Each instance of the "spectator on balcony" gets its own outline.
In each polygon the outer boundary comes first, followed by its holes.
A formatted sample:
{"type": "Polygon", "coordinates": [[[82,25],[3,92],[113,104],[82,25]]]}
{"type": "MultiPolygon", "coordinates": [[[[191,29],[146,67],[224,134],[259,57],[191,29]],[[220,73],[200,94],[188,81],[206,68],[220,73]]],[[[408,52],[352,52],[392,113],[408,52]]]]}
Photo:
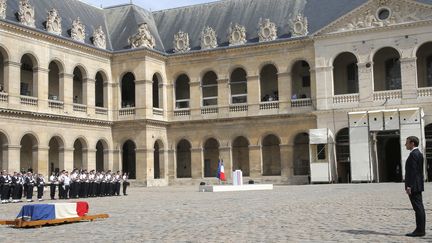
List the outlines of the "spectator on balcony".
{"type": "Polygon", "coordinates": [[[0,85],[0,93],[4,93],[5,92],[3,86],[4,85],[0,85]]]}
{"type": "Polygon", "coordinates": [[[302,99],[303,99],[307,98],[306,94],[303,94],[299,97],[302,99]]]}
{"type": "Polygon", "coordinates": [[[298,99],[297,94],[293,94],[291,98],[293,100],[297,99],[297,97],[298,99]]]}
{"type": "Polygon", "coordinates": [[[75,103],[78,103],[78,96],[76,95],[73,99],[74,104],[75,103]]]}

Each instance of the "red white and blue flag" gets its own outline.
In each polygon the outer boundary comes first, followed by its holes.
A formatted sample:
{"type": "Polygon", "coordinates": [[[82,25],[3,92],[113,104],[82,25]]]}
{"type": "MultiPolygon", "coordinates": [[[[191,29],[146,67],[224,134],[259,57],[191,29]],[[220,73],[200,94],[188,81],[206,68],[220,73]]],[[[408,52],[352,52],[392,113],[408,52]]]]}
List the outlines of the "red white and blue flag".
{"type": "Polygon", "coordinates": [[[218,163],[217,178],[222,181],[225,181],[226,180],[224,171],[224,167],[223,160],[219,160],[218,163]]]}
{"type": "Polygon", "coordinates": [[[26,221],[48,220],[59,219],[71,218],[82,217],[88,213],[89,207],[87,202],[75,202],[73,203],[62,203],[46,204],[42,204],[24,205],[21,210],[17,218],[26,221]]]}

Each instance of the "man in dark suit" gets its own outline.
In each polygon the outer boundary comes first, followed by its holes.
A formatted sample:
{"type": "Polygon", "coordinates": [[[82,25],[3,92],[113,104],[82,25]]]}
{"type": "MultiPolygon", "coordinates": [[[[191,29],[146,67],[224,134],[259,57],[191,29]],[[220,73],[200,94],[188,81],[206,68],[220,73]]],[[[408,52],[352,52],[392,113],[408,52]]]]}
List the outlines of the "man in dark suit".
{"type": "Polygon", "coordinates": [[[418,150],[419,140],[416,136],[411,136],[406,139],[406,149],[411,151],[406,161],[405,170],[405,190],[408,195],[415,213],[416,223],[416,229],[411,233],[406,234],[406,236],[415,237],[420,237],[425,235],[425,212],[422,200],[422,193],[424,190],[424,174],[423,169],[424,159],[422,153],[418,150]]]}

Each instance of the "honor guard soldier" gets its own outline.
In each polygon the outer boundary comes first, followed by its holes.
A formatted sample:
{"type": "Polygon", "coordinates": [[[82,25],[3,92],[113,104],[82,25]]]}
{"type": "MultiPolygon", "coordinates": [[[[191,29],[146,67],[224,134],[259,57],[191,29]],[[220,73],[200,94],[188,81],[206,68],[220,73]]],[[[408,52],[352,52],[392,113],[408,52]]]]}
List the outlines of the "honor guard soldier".
{"type": "Polygon", "coordinates": [[[69,176],[68,171],[65,171],[63,177],[63,199],[68,199],[68,195],[70,188],[71,182],[71,178],[69,176]]]}
{"type": "Polygon", "coordinates": [[[27,172],[27,175],[25,183],[26,187],[26,194],[27,202],[32,202],[33,193],[33,189],[35,185],[36,181],[35,181],[34,177],[31,172],[27,172]]]}
{"type": "Polygon", "coordinates": [[[120,192],[121,184],[122,177],[119,170],[118,172],[117,170],[117,174],[115,176],[115,194],[116,196],[120,196],[120,192]]]}
{"type": "Polygon", "coordinates": [[[38,201],[42,201],[43,199],[43,195],[45,183],[45,179],[42,174],[38,174],[36,181],[37,187],[37,195],[38,201]]]}
{"type": "Polygon", "coordinates": [[[50,186],[50,196],[51,200],[55,200],[55,194],[56,188],[58,184],[58,178],[55,173],[56,172],[52,172],[52,174],[49,178],[50,186]]]}
{"type": "Polygon", "coordinates": [[[123,184],[123,195],[126,196],[127,196],[126,190],[127,192],[127,187],[129,186],[128,177],[128,173],[124,173],[122,178],[123,184]]]}
{"type": "Polygon", "coordinates": [[[12,183],[12,178],[4,169],[3,174],[0,178],[0,184],[2,184],[2,188],[1,199],[2,204],[7,203],[9,202],[10,196],[10,191],[12,183]]]}

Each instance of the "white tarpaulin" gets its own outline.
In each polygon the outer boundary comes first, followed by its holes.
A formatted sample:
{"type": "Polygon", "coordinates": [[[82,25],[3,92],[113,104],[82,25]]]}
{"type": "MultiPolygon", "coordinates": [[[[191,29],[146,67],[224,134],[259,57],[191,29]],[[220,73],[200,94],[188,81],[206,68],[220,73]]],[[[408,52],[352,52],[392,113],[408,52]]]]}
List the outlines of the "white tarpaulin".
{"type": "Polygon", "coordinates": [[[329,130],[326,128],[322,128],[324,129],[311,129],[309,130],[310,138],[310,144],[327,144],[328,142],[329,134],[329,130]]]}

